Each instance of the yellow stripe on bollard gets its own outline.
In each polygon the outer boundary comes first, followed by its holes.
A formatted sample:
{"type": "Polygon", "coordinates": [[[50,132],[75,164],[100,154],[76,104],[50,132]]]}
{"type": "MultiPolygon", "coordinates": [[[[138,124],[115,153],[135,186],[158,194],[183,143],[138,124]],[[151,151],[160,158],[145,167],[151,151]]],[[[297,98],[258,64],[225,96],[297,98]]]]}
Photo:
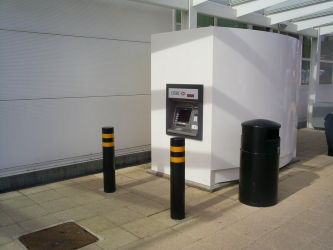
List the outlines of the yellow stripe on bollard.
{"type": "Polygon", "coordinates": [[[102,134],[102,138],[106,139],[113,138],[114,138],[114,134],[102,134]]]}
{"type": "Polygon", "coordinates": [[[104,147],[114,147],[114,142],[103,142],[102,145],[104,147]]]}
{"type": "Polygon", "coordinates": [[[173,163],[184,163],[185,161],[185,157],[170,157],[170,162],[173,163]]]}
{"type": "Polygon", "coordinates": [[[174,146],[171,146],[170,149],[171,152],[185,152],[185,147],[183,146],[178,147],[174,146]]]}

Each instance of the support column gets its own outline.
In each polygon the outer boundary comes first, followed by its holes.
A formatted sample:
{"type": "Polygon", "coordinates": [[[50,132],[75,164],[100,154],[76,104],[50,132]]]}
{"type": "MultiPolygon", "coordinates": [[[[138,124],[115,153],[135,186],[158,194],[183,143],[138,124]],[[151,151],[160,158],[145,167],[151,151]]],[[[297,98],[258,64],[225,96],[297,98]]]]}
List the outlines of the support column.
{"type": "MultiPolygon", "coordinates": [[[[306,87],[307,89],[308,85],[303,85],[302,87],[302,73],[303,55],[303,35],[299,35],[299,44],[300,42],[299,51],[300,58],[299,67],[299,77],[297,85],[298,83],[298,88],[296,92],[296,98],[297,110],[296,108],[297,115],[297,119],[296,124],[297,122],[297,128],[301,128],[303,126],[300,126],[300,116],[299,116],[301,108],[301,103],[307,101],[305,100],[301,100],[302,95],[301,94],[301,90],[302,92],[304,87],[306,87]]],[[[296,151],[295,149],[294,155],[296,158],[296,151]]],[[[304,117],[301,121],[302,122],[304,121],[304,117]]],[[[308,97],[303,97],[306,98],[308,97]]]]}
{"type": "Polygon", "coordinates": [[[303,58],[302,49],[303,51],[303,37],[304,39],[303,35],[299,35],[299,40],[301,47],[300,45],[301,49],[301,58],[303,58]]]}
{"type": "Polygon", "coordinates": [[[193,5],[193,0],[188,0],[188,11],[182,11],[181,14],[181,20],[182,26],[181,24],[181,29],[192,29],[197,28],[197,11],[195,7],[193,5]]]}
{"type": "Polygon", "coordinates": [[[175,31],[176,31],[176,9],[172,9],[172,21],[171,26],[172,24],[172,29],[170,30],[175,31]]]}
{"type": "Polygon", "coordinates": [[[188,25],[189,21],[188,23],[189,20],[188,11],[181,11],[181,28],[182,30],[187,29],[188,29],[189,23],[188,25]]]}
{"type": "Polygon", "coordinates": [[[320,35],[318,31],[318,35],[316,38],[312,38],[311,48],[310,67],[310,73],[308,98],[307,119],[307,127],[309,128],[313,128],[313,107],[315,103],[316,94],[316,90],[319,82],[320,58],[321,45],[320,36],[320,35]]]}
{"type": "Polygon", "coordinates": [[[214,17],[214,26],[218,26],[218,18],[216,17],[214,17]]]}
{"type": "MultiPolygon", "coordinates": [[[[300,45],[299,49],[300,57],[300,70],[299,68],[300,72],[299,83],[298,83],[300,88],[301,86],[302,88],[302,73],[303,57],[303,39],[304,39],[303,35],[299,35],[299,41],[300,45]]],[[[299,99],[300,93],[297,93],[298,97],[297,102],[299,106],[299,101],[300,101],[299,99]]],[[[303,85],[304,86],[308,87],[309,86],[303,85]]]]}
{"type": "Polygon", "coordinates": [[[193,29],[197,28],[197,11],[195,7],[193,5],[193,0],[190,0],[188,1],[189,5],[188,7],[189,11],[189,18],[188,29],[193,29]]]}

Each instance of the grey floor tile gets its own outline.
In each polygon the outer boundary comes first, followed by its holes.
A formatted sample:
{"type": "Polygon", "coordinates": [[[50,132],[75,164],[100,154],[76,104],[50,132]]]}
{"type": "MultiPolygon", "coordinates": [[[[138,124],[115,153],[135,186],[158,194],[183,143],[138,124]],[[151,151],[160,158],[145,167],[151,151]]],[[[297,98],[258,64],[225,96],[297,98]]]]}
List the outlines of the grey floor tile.
{"type": "Polygon", "coordinates": [[[99,236],[101,240],[82,249],[173,249],[258,249],[262,250],[315,249],[325,250],[333,247],[333,220],[331,215],[333,210],[333,157],[326,156],[326,148],[324,135],[322,131],[303,129],[298,131],[298,156],[300,161],[285,168],[280,171],[279,193],[279,202],[275,206],[264,208],[253,207],[242,204],[238,201],[238,184],[231,184],[220,190],[210,193],[191,187],[186,187],[186,219],[179,221],[170,219],[170,185],[169,180],[146,173],[150,165],[146,164],[116,171],[117,181],[117,192],[108,194],[103,192],[103,174],[96,174],[18,191],[0,194],[0,249],[21,249],[16,239],[19,235],[72,219],[99,236]]]}

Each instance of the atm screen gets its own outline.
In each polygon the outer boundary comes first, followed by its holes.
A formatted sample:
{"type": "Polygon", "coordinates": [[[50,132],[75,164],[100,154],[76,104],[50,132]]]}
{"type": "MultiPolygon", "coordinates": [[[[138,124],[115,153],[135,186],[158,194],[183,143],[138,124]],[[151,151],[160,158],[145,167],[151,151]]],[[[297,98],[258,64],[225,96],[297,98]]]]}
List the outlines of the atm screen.
{"type": "Polygon", "coordinates": [[[180,108],[178,108],[180,107],[176,108],[176,111],[175,122],[186,123],[188,123],[189,122],[192,110],[192,108],[182,108],[184,107],[180,108]]]}

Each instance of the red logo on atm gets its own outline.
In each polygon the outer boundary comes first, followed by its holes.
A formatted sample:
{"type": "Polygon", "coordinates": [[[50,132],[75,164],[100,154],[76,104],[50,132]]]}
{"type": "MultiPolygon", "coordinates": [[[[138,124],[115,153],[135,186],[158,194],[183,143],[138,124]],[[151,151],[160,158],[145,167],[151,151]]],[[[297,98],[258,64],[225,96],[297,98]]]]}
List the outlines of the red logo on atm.
{"type": "Polygon", "coordinates": [[[186,94],[183,90],[180,94],[184,96],[186,94]]]}
{"type": "Polygon", "coordinates": [[[190,97],[194,98],[194,94],[187,94],[187,97],[190,97]]]}

